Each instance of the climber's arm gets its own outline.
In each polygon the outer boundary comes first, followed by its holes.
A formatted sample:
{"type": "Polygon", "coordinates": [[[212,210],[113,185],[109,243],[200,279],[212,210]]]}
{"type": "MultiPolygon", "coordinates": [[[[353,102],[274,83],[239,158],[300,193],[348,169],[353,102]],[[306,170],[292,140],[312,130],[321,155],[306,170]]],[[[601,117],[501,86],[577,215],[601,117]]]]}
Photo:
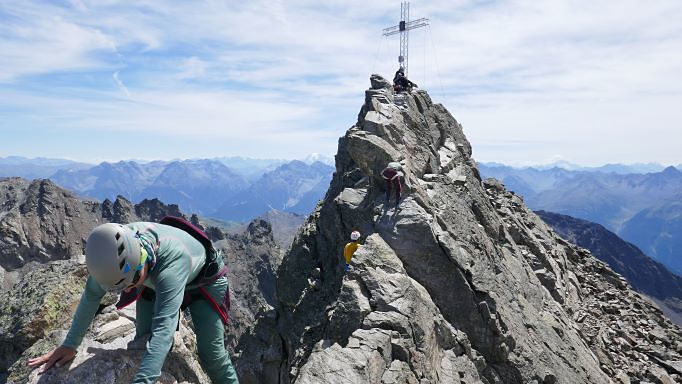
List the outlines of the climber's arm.
{"type": "Polygon", "coordinates": [[[69,348],[77,349],[88,329],[99,307],[102,297],[107,293],[92,277],[88,277],[85,288],[75,313],[71,327],[62,345],[69,348]]]}
{"type": "Polygon", "coordinates": [[[155,283],[156,297],[151,329],[151,338],[137,374],[132,383],[155,383],[161,373],[162,366],[173,343],[173,339],[178,323],[179,310],[183,300],[185,287],[190,272],[189,257],[183,257],[171,265],[156,265],[162,268],[158,273],[155,283]]]}
{"type": "Polygon", "coordinates": [[[106,292],[92,277],[88,277],[85,288],[74,316],[70,330],[62,345],[43,355],[29,360],[28,367],[39,367],[44,365],[42,372],[44,372],[51,368],[53,365],[59,367],[71,360],[76,355],[76,351],[89,327],[99,307],[100,301],[106,292]]]}

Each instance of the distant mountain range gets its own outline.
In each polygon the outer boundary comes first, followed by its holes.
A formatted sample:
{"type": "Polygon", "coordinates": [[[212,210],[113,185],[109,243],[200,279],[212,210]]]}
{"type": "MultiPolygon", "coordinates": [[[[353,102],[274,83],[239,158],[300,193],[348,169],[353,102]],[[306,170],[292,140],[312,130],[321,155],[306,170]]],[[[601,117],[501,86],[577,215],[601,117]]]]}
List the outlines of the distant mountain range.
{"type": "Polygon", "coordinates": [[[320,162],[315,162],[309,165],[301,161],[293,161],[278,167],[274,170],[263,175],[247,189],[242,190],[220,206],[214,215],[221,218],[230,217],[234,220],[241,221],[247,221],[273,209],[294,213],[306,215],[311,212],[314,207],[328,189],[332,174],[333,168],[320,162]]]}
{"type": "Polygon", "coordinates": [[[119,194],[134,203],[147,198],[158,198],[173,204],[178,204],[183,211],[228,221],[249,221],[273,209],[305,215],[311,211],[327,190],[334,168],[316,159],[321,159],[328,163],[330,159],[320,155],[312,155],[304,161],[291,161],[271,159],[252,159],[237,157],[168,161],[122,161],[115,163],[104,162],[96,166],[57,159],[29,159],[13,157],[0,159],[0,176],[15,176],[27,178],[49,178],[57,184],[82,196],[100,199],[115,199],[119,194]]]}
{"type": "Polygon", "coordinates": [[[605,172],[604,169],[625,169],[629,166],[610,165],[600,170],[568,170],[556,167],[547,169],[527,168],[517,168],[496,164],[485,164],[478,164],[483,177],[494,177],[504,183],[507,188],[524,197],[525,202],[533,209],[555,212],[599,223],[628,241],[636,245],[647,254],[664,264],[675,273],[682,274],[682,174],[678,168],[670,166],[656,172],[623,174],[613,171],[605,172]]]}
{"type": "Polygon", "coordinates": [[[682,275],[682,192],[667,200],[640,211],[624,223],[620,231],[621,236],[641,246],[646,253],[651,256],[674,269],[677,273],[682,275]]]}
{"type": "Polygon", "coordinates": [[[60,170],[77,170],[91,168],[91,164],[82,163],[64,159],[40,158],[35,158],[31,159],[18,156],[9,156],[7,157],[0,157],[0,177],[21,177],[27,179],[48,178],[56,172],[60,170]]]}
{"type": "MultiPolygon", "coordinates": [[[[17,176],[27,178],[50,178],[58,184],[82,196],[114,200],[119,194],[135,203],[147,198],[158,198],[169,203],[178,204],[183,211],[232,222],[247,222],[273,209],[306,216],[324,195],[334,170],[332,157],[314,154],[303,160],[255,159],[239,157],[166,161],[124,161],[91,165],[60,159],[8,157],[0,159],[0,176],[17,176]]],[[[522,196],[531,209],[561,213],[601,224],[663,263],[675,273],[682,274],[682,173],[676,168],[653,163],[624,165],[610,164],[599,167],[583,167],[568,163],[556,163],[550,166],[517,168],[495,163],[479,163],[481,175],[499,179],[511,190],[522,196]]]]}
{"type": "MultiPolygon", "coordinates": [[[[511,166],[500,163],[492,162],[487,162],[483,164],[489,167],[512,167],[516,169],[526,169],[547,170],[557,168],[569,171],[580,171],[623,174],[660,172],[667,167],[659,163],[637,163],[629,164],[611,163],[600,166],[593,167],[587,166],[583,166],[566,161],[557,161],[551,163],[538,165],[526,166],[511,166]]],[[[678,164],[677,168],[682,168],[682,164],[678,164]]]]}
{"type": "Polygon", "coordinates": [[[247,181],[252,182],[256,180],[265,173],[273,170],[283,164],[287,163],[292,160],[276,159],[258,159],[236,156],[231,157],[221,157],[213,159],[219,161],[232,170],[244,177],[247,181]]]}

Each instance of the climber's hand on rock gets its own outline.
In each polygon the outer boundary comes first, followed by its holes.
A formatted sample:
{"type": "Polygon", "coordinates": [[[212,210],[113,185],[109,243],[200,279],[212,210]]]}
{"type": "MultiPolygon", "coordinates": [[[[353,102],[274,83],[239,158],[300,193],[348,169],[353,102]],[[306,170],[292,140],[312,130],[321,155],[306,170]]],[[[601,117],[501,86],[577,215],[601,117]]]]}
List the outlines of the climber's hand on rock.
{"type": "Polygon", "coordinates": [[[62,366],[75,357],[76,353],[76,350],[72,348],[64,346],[56,347],[53,351],[39,357],[28,360],[28,367],[39,367],[44,364],[44,366],[40,372],[44,372],[50,369],[54,364],[58,367],[62,366]]]}

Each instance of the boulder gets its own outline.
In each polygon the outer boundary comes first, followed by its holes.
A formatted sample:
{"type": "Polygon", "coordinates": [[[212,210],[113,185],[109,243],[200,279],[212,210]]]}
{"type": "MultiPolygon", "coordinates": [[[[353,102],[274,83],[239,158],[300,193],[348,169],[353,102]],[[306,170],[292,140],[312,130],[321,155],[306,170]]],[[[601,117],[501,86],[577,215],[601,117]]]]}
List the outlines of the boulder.
{"type": "Polygon", "coordinates": [[[24,275],[21,281],[15,284],[13,288],[0,294],[0,368],[0,372],[6,371],[19,357],[29,347],[52,332],[70,325],[71,317],[78,303],[85,284],[87,273],[85,266],[71,261],[58,261],[42,265],[33,263],[24,268],[28,270],[24,275]]]}
{"type": "MultiPolygon", "coordinates": [[[[26,366],[27,360],[41,355],[58,346],[66,335],[66,330],[52,332],[45,338],[31,346],[11,368],[7,380],[7,384],[60,384],[69,383],[78,384],[85,383],[110,384],[131,382],[136,373],[145,351],[138,341],[134,339],[134,328],[129,318],[121,317],[111,308],[108,313],[98,316],[91,330],[78,349],[76,357],[64,367],[53,368],[42,374],[37,369],[33,370],[26,366]],[[108,335],[104,339],[101,335],[108,335]]],[[[209,379],[202,369],[197,358],[195,335],[183,320],[174,337],[173,346],[166,359],[158,383],[171,384],[208,383],[209,379]]],[[[126,315],[134,317],[134,311],[126,315]]]]}

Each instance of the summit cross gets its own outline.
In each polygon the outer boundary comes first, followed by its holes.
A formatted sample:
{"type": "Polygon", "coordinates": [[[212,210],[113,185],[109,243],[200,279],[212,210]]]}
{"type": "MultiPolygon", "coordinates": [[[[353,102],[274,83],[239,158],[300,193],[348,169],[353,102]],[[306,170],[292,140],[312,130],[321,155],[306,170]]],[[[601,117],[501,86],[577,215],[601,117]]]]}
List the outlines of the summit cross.
{"type": "Polygon", "coordinates": [[[409,7],[410,3],[404,0],[401,4],[401,19],[397,25],[383,29],[383,36],[389,36],[400,33],[400,53],[398,57],[399,65],[404,71],[406,77],[408,74],[408,56],[409,34],[410,30],[422,27],[429,25],[429,21],[428,18],[421,18],[410,22],[409,7]]]}

